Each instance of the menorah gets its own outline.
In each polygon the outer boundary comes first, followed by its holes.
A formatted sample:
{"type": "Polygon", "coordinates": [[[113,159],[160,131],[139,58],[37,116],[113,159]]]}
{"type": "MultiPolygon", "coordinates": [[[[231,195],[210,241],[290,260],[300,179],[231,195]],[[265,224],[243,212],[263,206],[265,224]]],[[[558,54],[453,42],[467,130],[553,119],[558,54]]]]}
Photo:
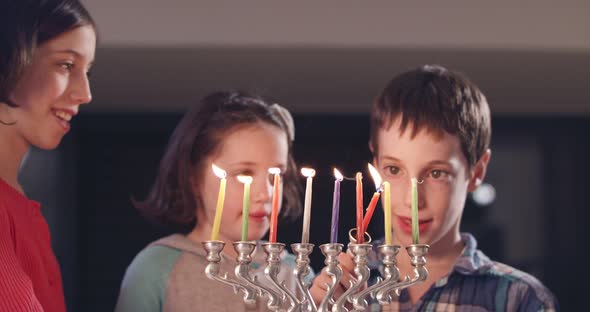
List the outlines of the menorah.
{"type": "Polygon", "coordinates": [[[250,274],[250,263],[257,244],[252,241],[240,241],[232,243],[237,255],[234,273],[236,277],[228,277],[227,272],[220,273],[221,253],[225,245],[224,241],[212,240],[203,242],[203,246],[207,253],[206,275],[211,279],[233,288],[236,293],[242,294],[243,300],[247,304],[255,302],[258,297],[265,297],[268,309],[272,311],[340,312],[357,311],[365,311],[368,307],[370,297],[382,305],[389,304],[401,290],[426,280],[428,273],[426,266],[426,255],[430,246],[423,244],[414,244],[407,246],[406,250],[413,268],[413,277],[407,276],[401,279],[396,259],[401,246],[388,244],[379,245],[374,251],[370,235],[364,232],[365,241],[357,244],[356,229],[349,230],[349,243],[346,251],[353,257],[354,267],[354,275],[347,290],[338,298],[334,298],[334,293],[343,273],[337,256],[343,251],[343,243],[330,243],[321,245],[320,249],[324,256],[325,271],[331,278],[331,282],[326,285],[326,294],[318,305],[313,301],[310,291],[311,284],[305,280],[311,273],[309,256],[313,251],[314,245],[309,243],[293,243],[291,249],[296,258],[296,266],[293,272],[296,279],[297,289],[289,289],[277,278],[282,266],[280,255],[286,245],[282,243],[266,243],[262,245],[266,254],[266,264],[264,275],[273,287],[266,286],[250,274]],[[370,274],[368,259],[372,252],[377,252],[379,258],[383,265],[382,277],[376,277],[376,284],[366,287],[370,274]]]}

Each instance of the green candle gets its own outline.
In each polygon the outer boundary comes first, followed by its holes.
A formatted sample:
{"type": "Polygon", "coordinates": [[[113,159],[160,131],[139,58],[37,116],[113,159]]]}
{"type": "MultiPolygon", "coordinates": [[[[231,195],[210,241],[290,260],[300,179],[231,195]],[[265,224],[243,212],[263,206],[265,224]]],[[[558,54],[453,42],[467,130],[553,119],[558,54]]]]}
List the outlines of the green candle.
{"type": "Polygon", "coordinates": [[[412,199],[411,203],[412,229],[412,236],[413,244],[419,244],[419,229],[418,206],[418,191],[417,186],[418,182],[416,178],[412,178],[411,181],[412,188],[411,189],[411,195],[412,199]]]}
{"type": "Polygon", "coordinates": [[[250,194],[250,188],[253,178],[249,176],[241,176],[241,175],[236,178],[242,183],[244,183],[243,202],[242,230],[241,235],[241,241],[248,241],[248,222],[249,216],[250,194]]]}

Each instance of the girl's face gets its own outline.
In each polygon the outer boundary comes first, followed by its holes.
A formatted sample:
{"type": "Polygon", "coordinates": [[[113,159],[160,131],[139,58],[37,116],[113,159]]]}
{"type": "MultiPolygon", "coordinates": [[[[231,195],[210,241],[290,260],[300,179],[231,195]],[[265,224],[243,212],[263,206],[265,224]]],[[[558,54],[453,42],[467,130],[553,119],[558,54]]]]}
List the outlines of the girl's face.
{"type": "Polygon", "coordinates": [[[251,186],[249,217],[248,240],[258,240],[268,231],[271,208],[272,190],[272,179],[267,170],[272,167],[279,167],[283,174],[287,168],[288,160],[288,141],[286,133],[278,127],[262,122],[237,128],[224,137],[218,153],[207,159],[204,164],[199,192],[202,196],[201,202],[205,207],[197,211],[198,222],[197,227],[209,236],[213,224],[219,188],[220,180],[212,171],[211,163],[227,171],[227,179],[226,194],[220,230],[219,239],[228,242],[241,241],[242,214],[244,185],[236,179],[238,175],[247,175],[253,178],[251,186]]]}
{"type": "Polygon", "coordinates": [[[80,105],[90,102],[91,96],[88,78],[87,74],[94,59],[96,42],[96,35],[93,26],[82,26],[64,33],[38,46],[34,53],[32,64],[26,69],[11,95],[11,100],[19,106],[8,110],[8,116],[3,116],[2,120],[6,122],[15,122],[14,126],[2,127],[13,132],[16,143],[27,147],[31,145],[44,149],[53,149],[58,145],[62,138],[70,130],[70,121],[78,112],[80,105]]]}

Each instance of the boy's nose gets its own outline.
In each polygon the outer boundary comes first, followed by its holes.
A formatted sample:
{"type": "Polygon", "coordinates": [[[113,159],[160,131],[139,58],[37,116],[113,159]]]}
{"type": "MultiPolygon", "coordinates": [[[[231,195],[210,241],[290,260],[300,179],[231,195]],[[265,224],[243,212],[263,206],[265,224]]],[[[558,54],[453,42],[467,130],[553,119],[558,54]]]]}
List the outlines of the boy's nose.
{"type": "MultiPolygon", "coordinates": [[[[411,209],[412,201],[412,183],[411,179],[409,179],[399,187],[403,187],[404,201],[405,206],[409,209],[411,209]]],[[[422,209],[425,205],[425,181],[417,178],[417,182],[418,201],[417,203],[418,209],[422,209]]]]}

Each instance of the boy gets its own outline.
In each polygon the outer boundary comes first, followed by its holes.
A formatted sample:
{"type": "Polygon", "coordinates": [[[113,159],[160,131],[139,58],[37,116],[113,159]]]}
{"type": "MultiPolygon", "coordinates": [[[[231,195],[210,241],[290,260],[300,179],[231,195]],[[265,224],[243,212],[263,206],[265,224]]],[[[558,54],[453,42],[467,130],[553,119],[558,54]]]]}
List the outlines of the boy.
{"type": "MultiPolygon", "coordinates": [[[[460,74],[441,67],[427,65],[394,77],[376,99],[371,112],[370,148],[373,154],[373,162],[383,178],[391,183],[391,206],[394,243],[405,247],[412,244],[411,223],[411,178],[418,178],[420,243],[429,244],[430,248],[427,257],[428,280],[403,290],[390,305],[381,307],[385,311],[555,311],[559,307],[551,292],[532,276],[503,264],[492,261],[476,248],[476,239],[468,233],[459,233],[460,222],[467,194],[475,190],[483,181],[491,154],[489,147],[491,132],[490,111],[485,97],[476,85],[460,74]]],[[[406,251],[401,250],[397,260],[402,276],[413,273],[406,251]]],[[[379,307],[373,303],[372,309],[379,307]]]]}

